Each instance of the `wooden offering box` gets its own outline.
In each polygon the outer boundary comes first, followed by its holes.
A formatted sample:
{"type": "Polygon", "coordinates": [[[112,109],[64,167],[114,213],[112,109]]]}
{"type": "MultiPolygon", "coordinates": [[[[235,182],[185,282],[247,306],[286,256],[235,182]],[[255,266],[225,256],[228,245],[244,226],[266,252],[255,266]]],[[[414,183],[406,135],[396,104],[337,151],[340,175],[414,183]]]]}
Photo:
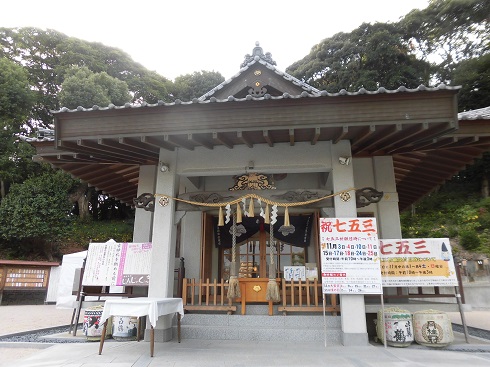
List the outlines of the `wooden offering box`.
{"type": "MultiPolygon", "coordinates": [[[[272,316],[273,314],[273,302],[266,300],[267,285],[270,279],[267,278],[239,278],[240,287],[241,295],[241,311],[242,315],[246,315],[246,303],[269,303],[269,315],[272,316]]],[[[280,282],[277,278],[275,282],[280,282]]]]}

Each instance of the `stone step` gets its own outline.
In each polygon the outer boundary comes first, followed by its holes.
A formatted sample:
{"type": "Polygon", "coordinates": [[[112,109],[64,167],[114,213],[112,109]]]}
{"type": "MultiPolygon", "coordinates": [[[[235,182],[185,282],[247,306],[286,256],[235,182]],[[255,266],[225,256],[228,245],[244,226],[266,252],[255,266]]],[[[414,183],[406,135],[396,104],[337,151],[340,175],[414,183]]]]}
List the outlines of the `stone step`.
{"type": "MultiPolygon", "coordinates": [[[[185,315],[181,322],[182,339],[236,340],[271,341],[323,341],[326,337],[328,345],[341,345],[341,325],[339,316],[328,316],[324,317],[319,315],[298,315],[290,314],[286,316],[280,315],[275,316],[261,315],[244,315],[236,314],[232,315],[220,314],[198,314],[191,313],[185,315]]],[[[176,326],[173,331],[176,332],[176,326]]]]}

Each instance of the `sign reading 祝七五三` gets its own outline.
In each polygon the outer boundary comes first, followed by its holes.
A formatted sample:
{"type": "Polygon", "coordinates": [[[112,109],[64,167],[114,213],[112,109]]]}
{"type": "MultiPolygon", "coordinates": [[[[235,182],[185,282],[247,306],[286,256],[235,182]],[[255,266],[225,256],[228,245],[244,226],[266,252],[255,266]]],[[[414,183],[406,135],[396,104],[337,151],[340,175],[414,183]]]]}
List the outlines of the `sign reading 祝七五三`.
{"type": "Polygon", "coordinates": [[[328,294],[382,294],[382,285],[380,263],[380,252],[375,218],[320,218],[320,237],[321,251],[322,283],[323,293],[328,294]]]}

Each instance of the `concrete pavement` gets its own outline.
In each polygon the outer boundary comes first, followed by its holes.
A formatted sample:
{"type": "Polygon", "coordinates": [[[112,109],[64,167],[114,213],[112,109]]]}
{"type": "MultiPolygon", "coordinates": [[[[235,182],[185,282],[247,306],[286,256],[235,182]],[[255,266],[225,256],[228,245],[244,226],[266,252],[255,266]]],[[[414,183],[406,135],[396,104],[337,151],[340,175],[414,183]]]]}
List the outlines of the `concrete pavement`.
{"type": "MultiPolygon", "coordinates": [[[[381,366],[400,367],[425,366],[463,366],[470,365],[474,367],[490,365],[490,341],[470,337],[470,344],[466,344],[463,333],[455,333],[455,341],[450,347],[443,350],[424,347],[415,343],[406,348],[385,347],[380,344],[359,347],[325,346],[323,340],[313,343],[292,343],[253,341],[183,340],[180,344],[175,341],[155,344],[155,355],[152,359],[149,354],[149,342],[121,342],[109,341],[105,343],[102,355],[98,356],[98,343],[58,344],[54,345],[37,343],[22,343],[0,343],[0,367],[7,367],[110,367],[147,367],[170,366],[176,367],[205,366],[241,367],[250,366],[322,366],[331,365],[360,367],[381,366]]],[[[64,325],[68,325],[71,318],[72,310],[59,310],[50,304],[40,306],[0,306],[0,317],[2,324],[0,335],[8,335],[14,333],[64,325]]],[[[464,313],[468,326],[490,330],[490,311],[473,311],[464,313]]],[[[449,313],[453,322],[460,323],[460,313],[449,313]]]]}

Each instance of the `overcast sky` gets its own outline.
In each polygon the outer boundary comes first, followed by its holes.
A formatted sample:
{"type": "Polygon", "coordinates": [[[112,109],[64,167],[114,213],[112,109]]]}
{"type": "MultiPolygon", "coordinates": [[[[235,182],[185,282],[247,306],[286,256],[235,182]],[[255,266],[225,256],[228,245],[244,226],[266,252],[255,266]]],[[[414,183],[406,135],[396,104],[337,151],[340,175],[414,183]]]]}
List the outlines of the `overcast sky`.
{"type": "Polygon", "coordinates": [[[125,0],[3,0],[0,9],[0,27],[22,27],[29,26],[54,29],[70,36],[119,48],[128,53],[136,61],[170,79],[180,75],[202,70],[220,72],[226,79],[238,72],[246,54],[251,54],[257,40],[265,52],[270,52],[280,70],[284,70],[290,65],[306,56],[314,45],[338,32],[350,32],[364,22],[394,22],[414,8],[424,9],[430,0],[306,0],[302,1],[282,0],[248,1],[226,0],[176,0],[171,2],[163,0],[129,1],[125,0]]]}

